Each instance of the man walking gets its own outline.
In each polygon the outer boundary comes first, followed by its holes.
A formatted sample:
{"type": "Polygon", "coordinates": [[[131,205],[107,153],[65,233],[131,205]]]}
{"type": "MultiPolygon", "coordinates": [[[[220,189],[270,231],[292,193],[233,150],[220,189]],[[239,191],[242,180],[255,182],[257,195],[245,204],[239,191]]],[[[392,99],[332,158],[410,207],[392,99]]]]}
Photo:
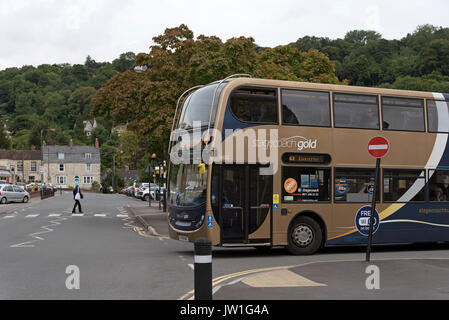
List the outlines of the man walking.
{"type": "Polygon", "coordinates": [[[73,208],[72,213],[75,213],[76,211],[76,207],[78,206],[79,213],[83,213],[81,207],[80,201],[83,197],[78,183],[73,190],[73,194],[75,202],[75,204],[73,208]]]}

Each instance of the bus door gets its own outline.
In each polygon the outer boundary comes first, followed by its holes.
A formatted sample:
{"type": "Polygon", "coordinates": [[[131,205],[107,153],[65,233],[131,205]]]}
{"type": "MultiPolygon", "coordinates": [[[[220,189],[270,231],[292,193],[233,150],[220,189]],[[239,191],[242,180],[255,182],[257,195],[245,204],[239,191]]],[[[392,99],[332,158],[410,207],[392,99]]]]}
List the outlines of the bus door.
{"type": "Polygon", "coordinates": [[[273,176],[268,176],[260,175],[260,165],[222,165],[220,169],[221,172],[219,185],[221,197],[220,202],[219,224],[221,227],[221,243],[225,245],[237,244],[271,244],[271,225],[273,180],[273,176]]]}

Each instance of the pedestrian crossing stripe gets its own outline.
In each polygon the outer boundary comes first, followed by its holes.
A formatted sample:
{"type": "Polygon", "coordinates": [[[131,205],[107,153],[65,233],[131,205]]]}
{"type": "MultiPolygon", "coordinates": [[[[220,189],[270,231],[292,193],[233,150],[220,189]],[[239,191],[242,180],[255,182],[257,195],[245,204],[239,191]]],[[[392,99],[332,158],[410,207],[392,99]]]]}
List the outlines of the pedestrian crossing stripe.
{"type": "Polygon", "coordinates": [[[25,216],[25,218],[34,218],[39,216],[39,214],[32,214],[25,216]]]}

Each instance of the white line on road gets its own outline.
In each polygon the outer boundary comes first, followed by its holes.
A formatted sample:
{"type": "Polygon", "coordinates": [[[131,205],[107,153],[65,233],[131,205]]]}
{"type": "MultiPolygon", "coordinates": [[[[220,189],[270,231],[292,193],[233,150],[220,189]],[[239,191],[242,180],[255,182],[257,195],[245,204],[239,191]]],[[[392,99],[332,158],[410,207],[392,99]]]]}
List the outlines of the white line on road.
{"type": "Polygon", "coordinates": [[[31,248],[35,247],[34,243],[38,241],[42,241],[46,238],[39,237],[38,235],[40,235],[48,233],[54,231],[51,227],[62,224],[60,222],[68,219],[65,218],[60,218],[49,221],[52,224],[43,226],[40,228],[46,230],[31,234],[28,234],[28,236],[33,238],[36,240],[33,240],[13,245],[9,246],[12,248],[31,248]]]}
{"type": "Polygon", "coordinates": [[[63,214],[49,214],[48,217],[59,217],[63,214]]]}
{"type": "Polygon", "coordinates": [[[39,214],[30,214],[26,216],[24,217],[26,218],[34,218],[39,216],[39,214]]]}
{"type": "Polygon", "coordinates": [[[93,216],[98,217],[105,217],[108,215],[104,214],[96,214],[93,216]]]}
{"type": "Polygon", "coordinates": [[[70,216],[75,217],[82,217],[85,215],[83,214],[73,214],[70,216]]]}
{"type": "Polygon", "coordinates": [[[120,218],[126,218],[129,216],[126,214],[127,215],[123,214],[118,214],[117,217],[120,218]]]}
{"type": "Polygon", "coordinates": [[[14,215],[7,215],[9,216],[5,216],[2,218],[7,219],[17,217],[14,215]]]}

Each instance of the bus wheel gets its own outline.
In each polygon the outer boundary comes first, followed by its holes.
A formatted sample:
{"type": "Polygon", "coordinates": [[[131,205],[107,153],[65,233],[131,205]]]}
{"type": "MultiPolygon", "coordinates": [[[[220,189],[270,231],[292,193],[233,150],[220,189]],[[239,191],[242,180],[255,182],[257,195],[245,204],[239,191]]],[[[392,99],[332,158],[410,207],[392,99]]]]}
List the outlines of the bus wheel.
{"type": "Polygon", "coordinates": [[[291,254],[296,255],[310,255],[315,253],[319,249],[322,242],[322,231],[320,225],[312,218],[305,216],[300,216],[292,222],[289,228],[288,237],[288,250],[291,254]]]}

